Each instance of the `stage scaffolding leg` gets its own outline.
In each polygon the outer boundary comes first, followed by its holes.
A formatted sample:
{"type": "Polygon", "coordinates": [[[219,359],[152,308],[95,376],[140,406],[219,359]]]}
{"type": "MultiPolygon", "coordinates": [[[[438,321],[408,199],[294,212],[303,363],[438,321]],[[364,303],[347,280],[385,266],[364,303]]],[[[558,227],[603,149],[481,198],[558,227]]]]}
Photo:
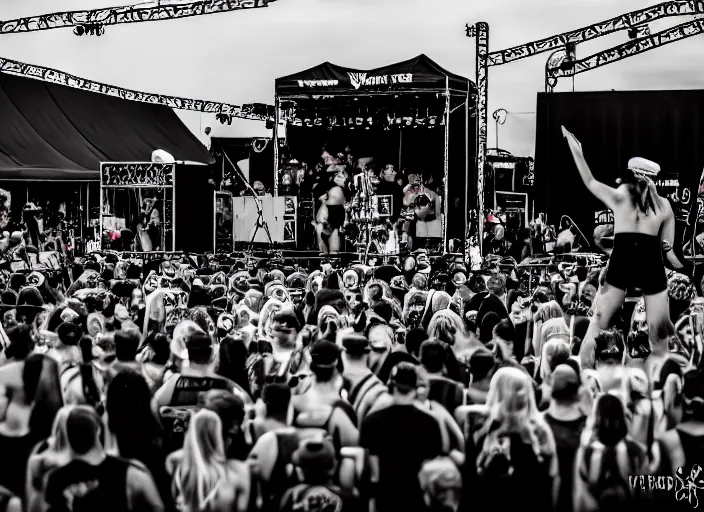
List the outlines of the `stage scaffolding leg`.
{"type": "Polygon", "coordinates": [[[280,116],[280,101],[277,95],[275,99],[275,113],[273,135],[272,139],[274,146],[274,176],[273,195],[274,197],[278,196],[278,188],[279,166],[279,152],[278,131],[280,116]]]}
{"type": "Polygon", "coordinates": [[[446,254],[448,250],[448,244],[447,229],[449,205],[448,201],[449,197],[449,192],[448,188],[449,182],[449,129],[451,108],[449,88],[449,77],[446,77],[445,106],[444,154],[444,166],[443,170],[444,174],[443,178],[444,184],[443,183],[444,192],[443,203],[444,201],[442,226],[443,248],[443,254],[446,254]]]}
{"type": "Polygon", "coordinates": [[[477,170],[477,181],[476,185],[477,195],[477,212],[478,220],[477,228],[478,244],[482,252],[483,235],[485,214],[484,209],[484,170],[487,146],[488,69],[489,25],[485,22],[477,22],[475,28],[476,52],[477,120],[477,150],[476,154],[477,170]]]}

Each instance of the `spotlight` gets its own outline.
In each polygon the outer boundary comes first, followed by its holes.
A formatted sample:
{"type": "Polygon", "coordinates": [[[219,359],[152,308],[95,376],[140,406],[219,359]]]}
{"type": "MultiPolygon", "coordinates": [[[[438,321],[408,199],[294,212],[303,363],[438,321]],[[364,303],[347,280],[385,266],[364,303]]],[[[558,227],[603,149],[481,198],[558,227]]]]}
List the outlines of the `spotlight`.
{"type": "Polygon", "coordinates": [[[77,25],[76,27],[75,25],[74,31],[73,31],[76,36],[80,36],[84,35],[85,31],[84,27],[81,25],[77,25]]]}

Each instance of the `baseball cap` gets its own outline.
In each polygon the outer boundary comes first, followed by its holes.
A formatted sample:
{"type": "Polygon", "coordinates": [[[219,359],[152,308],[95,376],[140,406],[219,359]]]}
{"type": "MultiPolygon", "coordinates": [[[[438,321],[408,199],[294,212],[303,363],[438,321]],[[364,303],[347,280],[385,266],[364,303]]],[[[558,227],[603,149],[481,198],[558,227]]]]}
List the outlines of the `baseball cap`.
{"type": "Polygon", "coordinates": [[[340,350],[336,344],[327,340],[320,340],[313,344],[310,351],[311,363],[319,367],[327,367],[332,368],[337,366],[340,354],[340,350]]]}
{"type": "Polygon", "coordinates": [[[286,330],[295,330],[297,333],[300,329],[300,324],[297,317],[295,315],[290,309],[283,309],[273,316],[273,321],[277,324],[276,329],[281,331],[286,330]]]}
{"type": "Polygon", "coordinates": [[[349,355],[361,355],[369,352],[371,348],[368,338],[358,333],[350,333],[348,334],[344,334],[341,338],[341,342],[344,349],[349,355]]]}

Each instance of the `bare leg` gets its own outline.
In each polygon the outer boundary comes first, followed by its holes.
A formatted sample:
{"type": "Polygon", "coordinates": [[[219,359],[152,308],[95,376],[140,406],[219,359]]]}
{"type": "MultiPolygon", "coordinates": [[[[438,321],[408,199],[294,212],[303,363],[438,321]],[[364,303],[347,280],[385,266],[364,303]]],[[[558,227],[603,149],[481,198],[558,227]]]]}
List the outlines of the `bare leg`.
{"type": "Polygon", "coordinates": [[[595,312],[592,318],[584,340],[582,342],[579,355],[584,368],[593,368],[595,361],[595,339],[601,330],[607,329],[614,314],[620,309],[623,304],[626,294],[625,290],[620,289],[604,283],[597,295],[597,300],[595,312]]]}
{"type": "Polygon", "coordinates": [[[319,249],[321,253],[328,253],[329,251],[328,247],[324,241],[322,236],[324,227],[322,223],[316,223],[315,226],[316,233],[318,241],[319,249]]]}
{"type": "Polygon", "coordinates": [[[668,289],[653,295],[645,295],[646,320],[648,324],[650,344],[652,354],[651,358],[655,360],[661,360],[665,358],[669,352],[669,338],[675,334],[675,328],[670,318],[668,293],[668,289]]]}
{"type": "Polygon", "coordinates": [[[339,229],[334,229],[331,233],[328,240],[329,247],[330,253],[338,253],[340,249],[340,240],[339,229]]]}

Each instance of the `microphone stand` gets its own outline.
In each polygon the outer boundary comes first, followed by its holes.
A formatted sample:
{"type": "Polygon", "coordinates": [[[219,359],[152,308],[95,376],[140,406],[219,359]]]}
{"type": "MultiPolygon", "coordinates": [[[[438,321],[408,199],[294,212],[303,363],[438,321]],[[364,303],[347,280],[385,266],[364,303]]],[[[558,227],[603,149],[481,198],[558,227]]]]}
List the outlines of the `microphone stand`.
{"type": "Polygon", "coordinates": [[[250,243],[250,248],[253,244],[259,229],[264,227],[268,240],[268,242],[273,245],[272,237],[267,223],[264,218],[262,202],[260,197],[250,184],[239,167],[231,161],[231,160],[220,143],[220,148],[224,158],[226,159],[245,186],[247,190],[253,194],[255,203],[258,213],[257,222],[250,243]]]}

